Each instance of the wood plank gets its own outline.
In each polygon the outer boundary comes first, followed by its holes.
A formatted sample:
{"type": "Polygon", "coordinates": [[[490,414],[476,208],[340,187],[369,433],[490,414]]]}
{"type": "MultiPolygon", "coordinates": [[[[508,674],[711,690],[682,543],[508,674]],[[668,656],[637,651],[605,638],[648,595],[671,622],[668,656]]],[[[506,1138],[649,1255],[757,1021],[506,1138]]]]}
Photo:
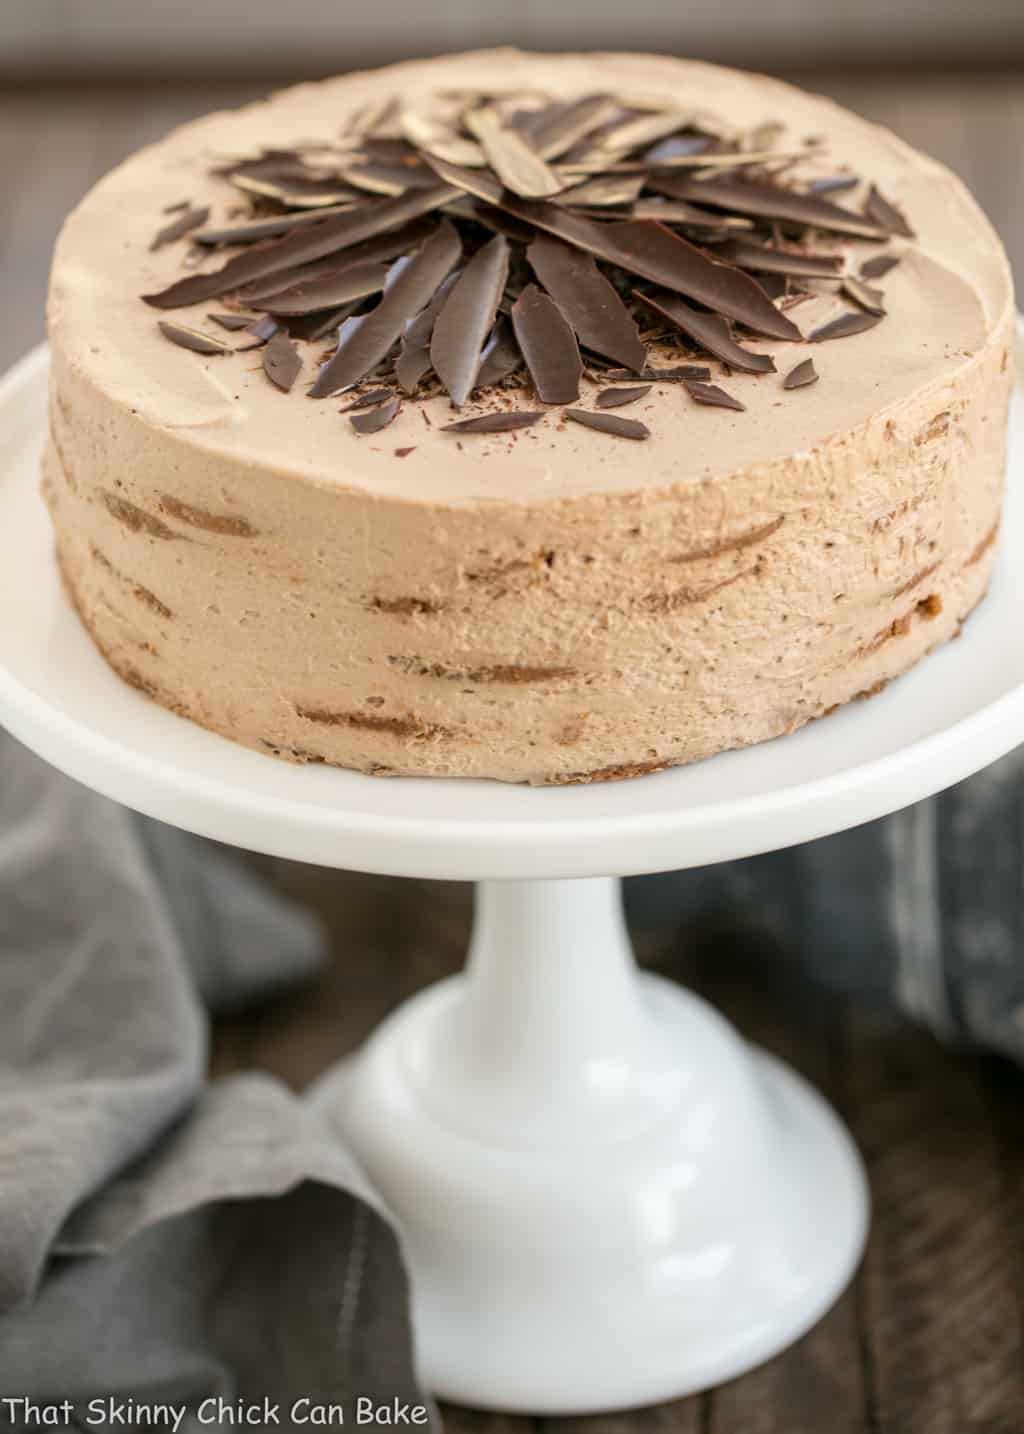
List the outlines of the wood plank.
{"type": "Polygon", "coordinates": [[[978,1058],[944,1049],[899,1018],[850,1009],[847,1020],[850,1121],[867,1160],[874,1201],[874,1225],[863,1275],[863,1330],[877,1428],[885,1434],[1019,1434],[1024,1407],[1021,1317],[1018,1295],[1020,1227],[1006,1194],[988,1092],[978,1058]]]}
{"type": "MultiPolygon", "coordinates": [[[[721,921],[679,936],[655,964],[663,974],[676,976],[715,1004],[747,1038],[788,1062],[836,1104],[842,1091],[836,1000],[826,1001],[791,966],[779,941],[794,944],[800,907],[797,880],[781,895],[792,928],[773,937],[721,921]]],[[[712,1392],[705,1434],[850,1434],[859,1434],[866,1426],[868,1396],[862,1363],[855,1290],[850,1292],[796,1345],[754,1371],[712,1392]]]]}

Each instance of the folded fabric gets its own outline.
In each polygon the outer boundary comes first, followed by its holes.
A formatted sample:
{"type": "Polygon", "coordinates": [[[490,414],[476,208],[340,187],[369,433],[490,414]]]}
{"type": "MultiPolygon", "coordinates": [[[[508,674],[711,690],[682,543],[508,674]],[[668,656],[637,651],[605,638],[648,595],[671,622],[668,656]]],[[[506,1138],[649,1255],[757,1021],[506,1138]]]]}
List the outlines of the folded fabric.
{"type": "Polygon", "coordinates": [[[145,821],[61,777],[0,732],[0,1427],[38,1428],[31,1408],[70,1400],[78,1428],[123,1428],[125,1408],[181,1410],[178,1428],[209,1427],[204,1401],[220,1399],[264,1414],[251,1428],[309,1427],[312,1404],[368,1414],[402,1403],[437,1421],[414,1382],[406,1277],[396,1237],[355,1167],[315,1111],[267,1076],[242,1076],[204,1086],[207,1026],[202,1000],[234,1005],[312,973],[323,957],[319,930],[309,916],[287,905],[209,845],[145,821]]]}

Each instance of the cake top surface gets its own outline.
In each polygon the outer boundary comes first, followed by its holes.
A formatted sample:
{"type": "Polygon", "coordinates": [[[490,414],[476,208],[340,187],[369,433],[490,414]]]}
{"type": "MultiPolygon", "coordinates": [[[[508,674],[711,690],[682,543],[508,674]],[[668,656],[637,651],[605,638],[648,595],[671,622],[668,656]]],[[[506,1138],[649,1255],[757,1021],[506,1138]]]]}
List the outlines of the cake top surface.
{"type": "Polygon", "coordinates": [[[537,502],[590,494],[662,489],[772,463],[828,442],[928,386],[950,380],[983,347],[1013,301],[1005,255],[986,220],[954,175],[889,134],[822,99],[762,77],[692,62],[637,55],[538,56],[501,50],[409,64],[296,87],[234,112],[211,114],[137,153],[98,184],[67,220],[54,258],[49,315],[53,343],[103,398],[195,449],[322,483],[421,502],[537,502]],[[449,427],[482,418],[484,432],[449,427]]]}

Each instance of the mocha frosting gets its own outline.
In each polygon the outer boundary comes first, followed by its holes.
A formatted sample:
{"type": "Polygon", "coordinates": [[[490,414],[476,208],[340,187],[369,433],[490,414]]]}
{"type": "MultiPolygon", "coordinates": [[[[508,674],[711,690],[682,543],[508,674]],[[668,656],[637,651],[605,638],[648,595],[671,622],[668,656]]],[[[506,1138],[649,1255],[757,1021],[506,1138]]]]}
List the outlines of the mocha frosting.
{"type": "MultiPolygon", "coordinates": [[[[998,238],[956,177],[887,133],[821,99],[764,78],[694,63],[634,55],[532,56],[502,51],[406,65],[295,88],[236,112],[210,115],[140,152],[97,184],[65,223],[54,259],[48,315],[53,352],[51,428],[43,475],[67,587],[97,646],[125,680],[190,719],[266,753],[378,772],[560,782],[633,775],[780,735],[891,679],[956,632],[988,585],[1001,507],[1014,309],[1009,271],[998,238]],[[171,201],[208,205],[220,224],[239,196],[210,172],[219,157],[334,134],[367,101],[463,88],[485,91],[540,89],[564,97],[607,89],[686,103],[744,129],[778,120],[792,137],[823,136],[828,157],[870,180],[909,218],[916,237],[891,242],[902,261],[881,282],[889,318],[866,333],[812,346],[744,337],[745,348],[774,356],[777,374],[729,372],[700,356],[746,411],[694,404],[679,386],[659,385],[620,413],[649,426],[650,439],[634,444],[562,419],[559,408],[519,433],[451,435],[442,426],[486,409],[472,400],[457,414],[443,395],[407,404],[385,431],[360,435],[338,411],[344,401],[306,398],[322,346],[300,345],[304,369],[290,394],[269,384],[257,352],[205,357],[165,342],[141,297],[182,277],[182,246],[149,247],[171,201]],[[810,355],[821,379],[810,388],[786,392],[782,377],[810,355]]],[[[837,315],[836,299],[823,293],[788,311],[805,334],[837,315]]],[[[207,329],[216,300],[171,317],[207,329]]],[[[524,409],[542,406],[527,388],[512,397],[524,409]]],[[[852,244],[857,263],[875,249],[852,244]]]]}

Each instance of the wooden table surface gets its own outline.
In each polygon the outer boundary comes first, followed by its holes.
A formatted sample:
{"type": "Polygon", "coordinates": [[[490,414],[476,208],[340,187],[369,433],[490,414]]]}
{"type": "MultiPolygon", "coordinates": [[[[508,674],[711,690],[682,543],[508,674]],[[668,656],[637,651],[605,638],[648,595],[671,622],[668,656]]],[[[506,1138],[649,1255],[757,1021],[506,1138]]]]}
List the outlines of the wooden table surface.
{"type": "MultiPolygon", "coordinates": [[[[544,1425],[551,1434],[621,1434],[659,1431],[698,1434],[1021,1434],[1024,1429],[1024,1079],[1004,1064],[947,1050],[897,1017],[838,998],[824,1000],[790,980],[779,952],[756,950],[720,929],[710,941],[691,931],[645,930],[636,935],[642,961],[694,986],[721,1006],[749,1036],[790,1061],[818,1085],[848,1120],[868,1163],[875,1216],[868,1255],[855,1285],[821,1324],[792,1350],[748,1376],[701,1396],[633,1414],[570,1420],[524,1420],[446,1408],[448,1430],[514,1434],[544,1425]]],[[[282,885],[321,914],[331,935],[335,959],[318,986],[266,1011],[220,1024],[214,1045],[214,1071],[261,1066],[298,1088],[356,1045],[367,1030],[404,996],[461,964],[469,931],[469,888],[346,874],[267,862],[282,885]]],[[[97,176],[130,151],[188,117],[249,98],[257,88],[236,82],[183,89],[140,87],[0,90],[1,270],[0,369],[43,336],[42,311],[50,249],[61,218],[97,176]]],[[[1024,74],[896,75],[825,72],[794,77],[890,126],[962,173],[1000,230],[1020,278],[1024,273],[1024,226],[1018,158],[1024,136],[1024,74]]]]}

